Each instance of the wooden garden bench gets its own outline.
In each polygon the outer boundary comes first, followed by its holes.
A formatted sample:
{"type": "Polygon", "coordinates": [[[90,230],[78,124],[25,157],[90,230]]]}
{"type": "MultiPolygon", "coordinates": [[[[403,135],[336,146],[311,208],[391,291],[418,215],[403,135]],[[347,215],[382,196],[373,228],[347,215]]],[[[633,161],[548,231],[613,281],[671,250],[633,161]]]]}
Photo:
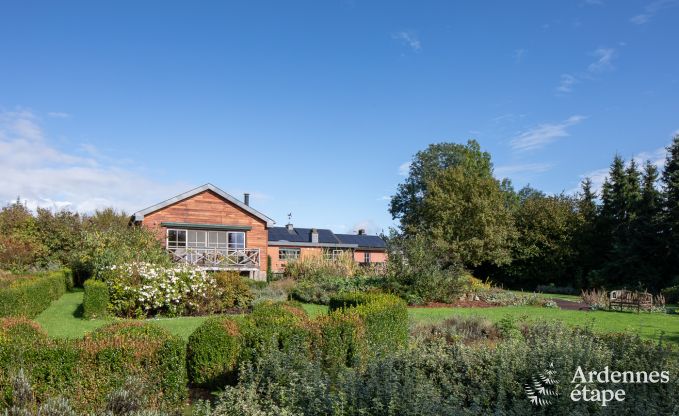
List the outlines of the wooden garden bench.
{"type": "Polygon", "coordinates": [[[609,308],[613,309],[618,306],[620,310],[627,308],[636,309],[638,313],[641,309],[647,310],[653,306],[653,298],[652,294],[645,292],[640,292],[624,290],[615,290],[610,292],[609,303],[609,308]]]}

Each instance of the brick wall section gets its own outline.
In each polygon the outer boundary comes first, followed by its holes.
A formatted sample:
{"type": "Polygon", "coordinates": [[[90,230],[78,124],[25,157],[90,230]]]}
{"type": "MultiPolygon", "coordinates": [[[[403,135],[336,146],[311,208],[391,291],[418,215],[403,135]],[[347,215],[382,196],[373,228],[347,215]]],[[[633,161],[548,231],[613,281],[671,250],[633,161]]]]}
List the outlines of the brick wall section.
{"type": "MultiPolygon", "coordinates": [[[[371,253],[371,263],[379,263],[386,262],[387,256],[386,252],[368,250],[370,253],[371,253]]],[[[367,250],[357,249],[354,253],[354,260],[359,263],[364,263],[364,254],[367,250]]]]}
{"type": "Polygon", "coordinates": [[[279,248],[300,248],[300,257],[304,258],[309,256],[318,255],[322,255],[322,248],[318,247],[296,247],[293,245],[288,246],[269,246],[268,252],[272,259],[272,271],[276,273],[284,272],[284,268],[287,261],[283,261],[279,260],[279,248]]]}
{"type": "MultiPolygon", "coordinates": [[[[159,239],[165,244],[166,236],[166,228],[160,225],[164,222],[172,222],[202,224],[214,224],[227,225],[250,226],[251,230],[246,232],[246,248],[260,248],[260,270],[266,272],[268,240],[268,230],[264,221],[254,216],[210,191],[205,191],[154,212],[145,216],[142,225],[155,231],[159,239]]],[[[276,260],[278,256],[276,251],[276,260]]]]}

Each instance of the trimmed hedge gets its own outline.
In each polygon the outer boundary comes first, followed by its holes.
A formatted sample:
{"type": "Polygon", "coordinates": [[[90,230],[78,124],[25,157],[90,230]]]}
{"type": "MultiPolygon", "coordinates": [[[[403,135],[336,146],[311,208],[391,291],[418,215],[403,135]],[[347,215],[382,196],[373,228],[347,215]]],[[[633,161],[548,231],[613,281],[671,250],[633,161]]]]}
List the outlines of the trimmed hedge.
{"type": "Polygon", "coordinates": [[[320,335],[318,339],[318,347],[323,366],[331,374],[335,374],[343,367],[362,367],[367,363],[368,347],[366,340],[366,330],[364,322],[358,314],[352,311],[346,312],[339,310],[335,310],[324,316],[317,318],[320,335]]]}
{"type": "Polygon", "coordinates": [[[383,355],[397,351],[407,345],[408,337],[408,315],[406,302],[394,295],[386,294],[369,294],[357,292],[348,292],[330,298],[329,306],[331,311],[339,310],[356,313],[365,324],[366,338],[370,355],[383,355]]]}
{"type": "Polygon", "coordinates": [[[237,320],[230,318],[214,318],[206,321],[190,336],[187,351],[187,364],[189,377],[193,384],[212,388],[221,387],[236,380],[239,364],[250,362],[273,351],[300,352],[310,358],[320,357],[324,368],[334,376],[344,367],[363,367],[370,357],[392,353],[407,345],[408,329],[407,309],[405,302],[393,295],[352,293],[332,299],[333,310],[327,315],[311,320],[299,304],[292,302],[264,302],[255,306],[251,314],[237,320]]]}
{"type": "Polygon", "coordinates": [[[30,318],[34,318],[49,306],[51,302],[60,298],[64,293],[72,280],[72,276],[70,270],[59,271],[29,276],[20,276],[12,277],[8,284],[0,287],[0,317],[23,316],[30,318]]]}
{"type": "Polygon", "coordinates": [[[68,397],[72,405],[79,414],[102,411],[108,395],[133,377],[139,380],[145,388],[140,393],[148,407],[153,409],[178,410],[187,398],[185,357],[185,342],[154,325],[131,322],[122,322],[103,327],[79,340],[55,340],[44,337],[37,324],[14,318],[0,319],[0,408],[9,406],[13,387],[9,381],[11,375],[23,369],[32,387],[37,400],[42,401],[49,397],[68,397]]]}
{"type": "Polygon", "coordinates": [[[189,378],[193,384],[207,386],[219,386],[235,380],[235,372],[242,346],[241,325],[243,321],[234,318],[223,317],[208,319],[190,335],[187,347],[187,368],[189,378]]]}
{"type": "Polygon", "coordinates": [[[101,318],[107,316],[107,309],[109,302],[108,286],[104,282],[90,279],[83,283],[84,290],[83,305],[83,317],[87,319],[101,318]]]}
{"type": "Polygon", "coordinates": [[[315,329],[304,310],[298,304],[291,302],[275,302],[267,301],[256,305],[251,314],[241,318],[222,317],[209,319],[199,326],[189,338],[187,349],[187,367],[190,380],[193,384],[208,387],[218,387],[236,380],[236,371],[240,363],[251,360],[272,350],[302,349],[309,354],[314,340],[315,329]]]}

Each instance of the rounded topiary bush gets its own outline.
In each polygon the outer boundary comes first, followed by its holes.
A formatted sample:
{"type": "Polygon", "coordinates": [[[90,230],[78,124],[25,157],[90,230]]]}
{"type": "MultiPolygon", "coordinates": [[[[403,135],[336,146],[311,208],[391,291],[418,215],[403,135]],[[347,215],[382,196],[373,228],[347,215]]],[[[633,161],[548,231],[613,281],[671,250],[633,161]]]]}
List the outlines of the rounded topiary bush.
{"type": "Polygon", "coordinates": [[[190,383],[207,387],[215,387],[220,386],[234,379],[242,344],[241,327],[243,320],[222,317],[208,319],[195,330],[189,338],[187,349],[187,367],[190,383]]]}
{"type": "Polygon", "coordinates": [[[408,315],[406,302],[394,295],[372,293],[350,292],[331,297],[329,306],[331,311],[339,310],[356,313],[364,323],[369,354],[374,355],[381,355],[396,351],[406,346],[408,339],[408,315]]]}

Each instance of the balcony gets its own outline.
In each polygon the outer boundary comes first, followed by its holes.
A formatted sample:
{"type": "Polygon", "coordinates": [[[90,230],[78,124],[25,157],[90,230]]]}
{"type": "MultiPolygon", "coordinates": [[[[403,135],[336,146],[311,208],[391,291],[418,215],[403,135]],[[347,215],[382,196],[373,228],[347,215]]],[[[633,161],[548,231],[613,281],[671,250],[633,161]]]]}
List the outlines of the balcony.
{"type": "Polygon", "coordinates": [[[171,255],[173,261],[180,262],[200,267],[209,270],[228,270],[251,271],[258,271],[260,267],[260,248],[230,249],[218,248],[196,247],[181,248],[169,248],[168,251],[171,255]]]}

